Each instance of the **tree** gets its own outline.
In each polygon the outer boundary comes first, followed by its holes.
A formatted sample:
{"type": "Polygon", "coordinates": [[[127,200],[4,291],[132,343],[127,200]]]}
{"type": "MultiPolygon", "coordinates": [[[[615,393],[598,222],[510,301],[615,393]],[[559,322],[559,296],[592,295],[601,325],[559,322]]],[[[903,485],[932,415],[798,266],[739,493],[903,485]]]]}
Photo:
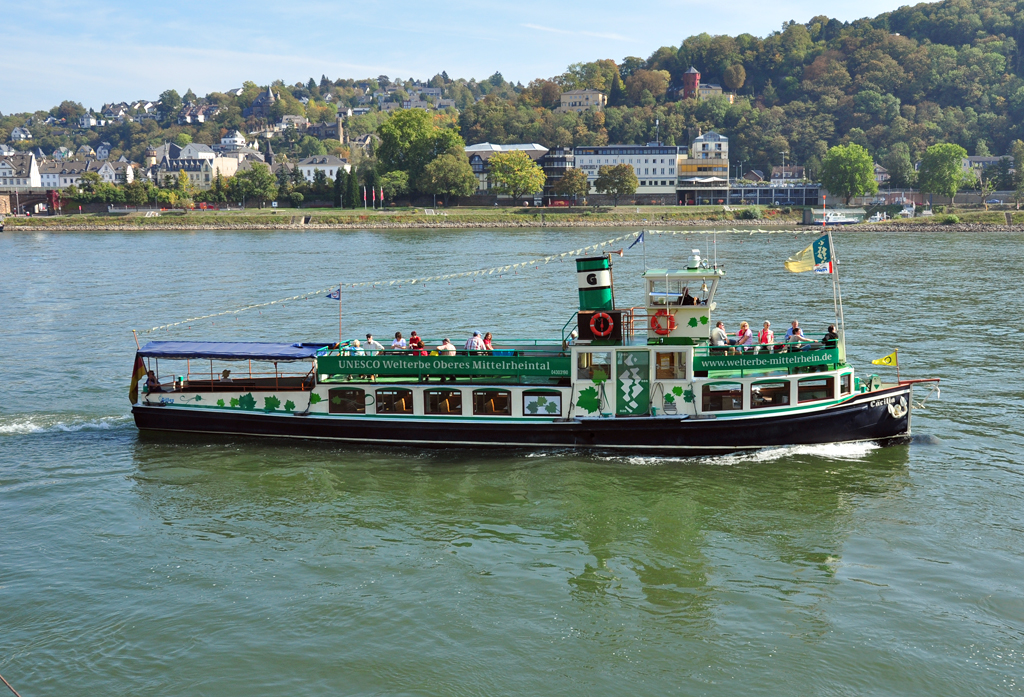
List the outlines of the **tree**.
{"type": "Polygon", "coordinates": [[[98,173],[87,171],[80,176],[80,187],[86,192],[92,192],[102,181],[98,173]]]}
{"type": "Polygon", "coordinates": [[[183,170],[179,170],[176,181],[175,188],[182,195],[187,196],[191,194],[193,188],[192,183],[187,173],[183,170]]]}
{"type": "Polygon", "coordinates": [[[917,173],[915,171],[911,160],[909,148],[906,143],[901,142],[894,145],[882,161],[882,165],[886,168],[890,177],[889,181],[891,186],[898,188],[912,188],[916,182],[917,173]]]}
{"type": "Polygon", "coordinates": [[[161,103],[160,110],[166,120],[179,112],[182,106],[182,100],[178,93],[172,88],[161,93],[159,99],[161,103]]]}
{"type": "Polygon", "coordinates": [[[1021,201],[1024,200],[1024,142],[1018,139],[1013,142],[1011,149],[1015,171],[1013,183],[1016,208],[1019,210],[1021,201]]]}
{"type": "Polygon", "coordinates": [[[380,179],[380,184],[384,192],[385,198],[392,201],[408,193],[409,187],[408,174],[401,171],[394,171],[382,175],[380,179]]]}
{"type": "Polygon", "coordinates": [[[326,155],[327,152],[323,142],[314,137],[309,135],[303,137],[299,143],[299,152],[302,157],[306,157],[326,155]]]}
{"type": "Polygon", "coordinates": [[[580,169],[572,168],[566,170],[564,176],[556,182],[553,188],[556,193],[562,196],[572,196],[575,202],[577,196],[583,197],[587,195],[590,187],[588,178],[586,172],[580,169]]]}
{"type": "Polygon", "coordinates": [[[236,200],[240,200],[244,203],[245,198],[250,198],[259,201],[261,205],[267,201],[276,199],[278,192],[277,182],[269,167],[262,163],[253,163],[250,168],[235,175],[232,180],[236,200]]]}
{"type": "Polygon", "coordinates": [[[878,189],[874,176],[874,167],[872,159],[866,149],[859,145],[852,143],[845,146],[837,146],[829,149],[823,160],[821,168],[821,183],[830,193],[843,197],[847,206],[852,197],[876,193],[878,189]]]}
{"type": "Polygon", "coordinates": [[[489,161],[489,178],[493,192],[511,196],[514,206],[522,196],[535,193],[542,190],[546,178],[542,168],[535,163],[525,152],[515,151],[498,153],[492,156],[489,161]]]}
{"type": "Polygon", "coordinates": [[[635,104],[640,102],[644,91],[648,91],[653,99],[663,96],[666,92],[671,80],[670,74],[666,71],[660,70],[653,71],[640,69],[636,71],[625,80],[625,87],[629,100],[635,104]]]}
{"type": "Polygon", "coordinates": [[[193,139],[191,135],[187,133],[180,133],[176,135],[173,142],[180,147],[184,147],[192,143],[193,139]]]}
{"type": "Polygon", "coordinates": [[[447,206],[451,196],[461,197],[473,195],[477,187],[477,181],[465,153],[457,154],[447,153],[436,158],[425,167],[417,187],[425,193],[443,196],[444,204],[447,206]]]}
{"type": "Polygon", "coordinates": [[[334,182],[329,180],[327,175],[323,170],[316,168],[313,175],[312,190],[316,198],[321,200],[327,197],[332,191],[334,182]]]}
{"type": "Polygon", "coordinates": [[[725,69],[723,76],[723,81],[728,88],[735,91],[740,89],[746,81],[746,72],[743,64],[735,64],[725,69]]]}
{"type": "Polygon", "coordinates": [[[347,187],[347,179],[348,175],[344,169],[344,168],[339,167],[334,182],[333,192],[334,198],[333,205],[338,208],[344,207],[343,206],[344,195],[347,187]]]}
{"type": "Polygon", "coordinates": [[[54,115],[60,119],[65,119],[70,124],[78,121],[80,117],[84,116],[87,112],[82,104],[74,101],[64,100],[54,111],[54,115]]]}
{"type": "Polygon", "coordinates": [[[608,106],[624,106],[626,102],[626,92],[621,77],[617,71],[612,77],[612,82],[608,98],[608,106]]]}
{"type": "Polygon", "coordinates": [[[354,209],[358,207],[360,200],[360,195],[358,179],[354,171],[347,176],[348,184],[346,207],[354,209]]]}
{"type": "Polygon", "coordinates": [[[617,206],[619,196],[632,196],[640,185],[632,166],[628,164],[621,164],[608,166],[600,166],[595,184],[596,190],[600,193],[613,196],[614,205],[617,206]]]}
{"type": "Polygon", "coordinates": [[[948,196],[951,200],[951,206],[955,207],[955,193],[965,184],[965,178],[962,166],[963,159],[967,157],[967,153],[961,146],[947,143],[942,143],[929,146],[922,157],[919,175],[919,183],[922,192],[948,196]]]}
{"type": "Polygon", "coordinates": [[[404,171],[409,175],[409,182],[416,183],[427,164],[442,154],[464,152],[465,142],[457,131],[439,124],[433,115],[422,109],[411,109],[397,111],[390,119],[378,128],[378,134],[381,140],[376,152],[381,172],[404,171]]]}
{"type": "Polygon", "coordinates": [[[124,186],[126,203],[138,207],[147,203],[149,199],[148,182],[136,178],[133,182],[128,183],[124,186]]]}

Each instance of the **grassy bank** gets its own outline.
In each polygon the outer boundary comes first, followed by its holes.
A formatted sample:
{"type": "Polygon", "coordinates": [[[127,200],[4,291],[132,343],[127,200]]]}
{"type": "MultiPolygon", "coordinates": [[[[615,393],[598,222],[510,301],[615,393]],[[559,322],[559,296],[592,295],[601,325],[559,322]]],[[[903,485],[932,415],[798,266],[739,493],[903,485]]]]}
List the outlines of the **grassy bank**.
{"type": "Polygon", "coordinates": [[[721,206],[681,207],[669,206],[621,206],[615,207],[557,209],[517,208],[461,208],[439,209],[407,208],[376,211],[333,209],[249,209],[242,211],[166,211],[155,217],[147,217],[145,212],[83,214],[79,215],[6,219],[8,229],[39,230],[96,230],[199,229],[277,229],[328,228],[337,229],[394,228],[507,227],[607,227],[641,225],[696,225],[729,222],[756,226],[799,223],[801,212],[797,210],[787,212],[766,210],[757,211],[763,218],[753,218],[747,207],[725,209],[721,206]]]}

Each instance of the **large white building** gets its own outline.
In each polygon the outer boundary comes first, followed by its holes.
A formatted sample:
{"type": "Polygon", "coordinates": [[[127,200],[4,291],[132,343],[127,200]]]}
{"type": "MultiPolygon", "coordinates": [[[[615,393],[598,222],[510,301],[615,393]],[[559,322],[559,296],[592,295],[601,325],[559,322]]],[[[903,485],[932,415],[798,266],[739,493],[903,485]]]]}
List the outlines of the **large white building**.
{"type": "Polygon", "coordinates": [[[296,165],[307,182],[313,182],[316,170],[323,171],[326,176],[331,179],[335,179],[339,170],[343,170],[347,173],[351,171],[351,167],[345,159],[330,155],[322,155],[318,156],[312,156],[299,161],[296,165]]]}
{"type": "Polygon", "coordinates": [[[548,152],[548,148],[536,143],[510,144],[493,144],[486,142],[465,147],[465,151],[477,181],[477,194],[486,194],[490,187],[488,176],[488,161],[494,154],[517,151],[525,152],[535,162],[548,152]]]}
{"type": "Polygon", "coordinates": [[[574,156],[575,168],[585,171],[588,177],[592,193],[597,193],[594,184],[600,167],[629,164],[640,182],[635,196],[640,197],[646,195],[675,196],[678,170],[681,160],[686,159],[686,147],[668,146],[658,143],[649,143],[645,145],[582,146],[574,148],[574,156]]]}
{"type": "Polygon", "coordinates": [[[35,156],[31,153],[19,153],[0,158],[0,187],[9,190],[17,190],[40,187],[41,183],[39,169],[35,156]]]}

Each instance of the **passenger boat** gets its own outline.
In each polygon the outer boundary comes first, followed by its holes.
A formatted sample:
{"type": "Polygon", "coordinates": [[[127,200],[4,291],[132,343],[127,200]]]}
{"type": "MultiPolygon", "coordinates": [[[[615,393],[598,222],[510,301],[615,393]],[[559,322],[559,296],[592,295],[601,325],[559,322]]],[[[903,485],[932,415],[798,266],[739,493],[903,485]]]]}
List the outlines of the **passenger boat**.
{"type": "Polygon", "coordinates": [[[133,387],[152,368],[161,386],[132,393],[133,415],[139,430],[323,440],[354,444],[429,447],[572,449],[681,456],[699,456],[790,445],[864,441],[893,444],[910,438],[914,380],[883,382],[877,374],[860,376],[847,361],[841,323],[836,341],[793,346],[782,343],[734,348],[710,345],[714,299],[726,270],[693,253],[682,270],[652,269],[644,271],[645,307],[616,307],[610,254],[576,259],[579,306],[554,340],[508,341],[487,352],[458,350],[454,356],[391,350],[365,355],[344,344],[153,341],[138,349],[133,387]]]}

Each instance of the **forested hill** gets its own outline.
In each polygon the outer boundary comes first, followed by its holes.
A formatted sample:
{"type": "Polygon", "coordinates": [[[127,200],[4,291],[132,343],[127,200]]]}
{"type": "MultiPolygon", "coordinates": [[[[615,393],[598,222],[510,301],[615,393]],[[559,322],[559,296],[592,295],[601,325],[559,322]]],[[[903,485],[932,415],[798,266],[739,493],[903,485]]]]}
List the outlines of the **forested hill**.
{"type": "MultiPolygon", "coordinates": [[[[511,104],[485,100],[463,113],[460,120],[466,140],[563,142],[569,137],[636,143],[655,136],[654,119],[660,117],[662,138],[685,143],[688,128],[716,129],[731,138],[733,158],[755,165],[778,164],[779,152],[790,151],[800,163],[815,163],[831,145],[852,141],[866,146],[878,161],[899,141],[907,144],[914,158],[933,142],[955,142],[972,154],[1005,154],[1011,141],[1024,136],[1024,3],[1010,0],[949,0],[940,3],[920,4],[847,24],[821,15],[803,24],[791,23],[763,39],[747,34],[731,37],[702,34],[685,39],[679,47],[662,47],[645,60],[627,58],[617,67],[626,87],[639,71],[667,71],[671,88],[681,85],[681,75],[692,65],[702,72],[702,82],[714,82],[737,91],[740,97],[733,106],[717,99],[706,102],[680,101],[671,93],[646,99],[647,105],[629,106],[645,99],[641,94],[626,94],[625,106],[608,108],[602,125],[599,117],[587,125],[597,133],[561,134],[550,115],[523,112],[521,98],[513,115],[511,104]]],[[[555,82],[573,84],[572,73],[587,73],[587,66],[576,66],[555,82]]],[[[578,75],[577,82],[601,83],[602,75],[578,75]]]]}
{"type": "MultiPolygon", "coordinates": [[[[657,119],[661,141],[684,145],[696,131],[714,129],[730,137],[732,160],[749,168],[778,164],[784,151],[789,161],[808,166],[812,175],[830,145],[859,142],[880,162],[895,148],[902,159],[918,157],[926,147],[939,141],[960,144],[971,154],[1006,154],[1013,140],[1024,137],[1024,0],[948,0],[939,3],[923,4],[848,23],[819,15],[802,24],[791,22],[765,37],[696,35],[649,55],[573,64],[563,74],[522,84],[507,83],[499,72],[484,80],[452,79],[444,72],[428,81],[454,103],[446,123],[457,124],[465,142],[538,142],[547,146],[645,142],[655,139],[657,119]],[[683,73],[692,65],[702,73],[702,82],[717,83],[738,95],[733,104],[720,97],[701,102],[679,99],[683,73]],[[563,90],[593,87],[610,95],[605,112],[556,113],[563,90]]],[[[111,154],[140,161],[146,148],[171,139],[215,144],[230,128],[255,132],[263,124],[241,114],[265,88],[247,82],[239,94],[184,95],[184,102],[219,104],[220,112],[205,124],[177,125],[175,111],[165,109],[163,121],[126,122],[89,130],[73,128],[83,105],[68,101],[49,111],[58,124],[46,124],[46,113],[0,117],[0,140],[6,140],[15,126],[31,123],[35,144],[48,152],[56,147],[112,142],[111,154]]],[[[366,94],[390,86],[397,101],[416,91],[414,82],[379,78],[329,80],[325,75],[319,82],[273,83],[279,97],[271,116],[305,115],[315,122],[332,121],[337,108],[365,104],[366,94]]],[[[349,146],[286,131],[272,141],[280,155],[349,154],[349,146]]],[[[349,119],[347,134],[354,137],[375,130],[388,116],[375,108],[370,114],[349,119]]],[[[183,102],[173,89],[161,94],[164,106],[183,102]]],[[[362,170],[374,163],[353,150],[362,170]]]]}

